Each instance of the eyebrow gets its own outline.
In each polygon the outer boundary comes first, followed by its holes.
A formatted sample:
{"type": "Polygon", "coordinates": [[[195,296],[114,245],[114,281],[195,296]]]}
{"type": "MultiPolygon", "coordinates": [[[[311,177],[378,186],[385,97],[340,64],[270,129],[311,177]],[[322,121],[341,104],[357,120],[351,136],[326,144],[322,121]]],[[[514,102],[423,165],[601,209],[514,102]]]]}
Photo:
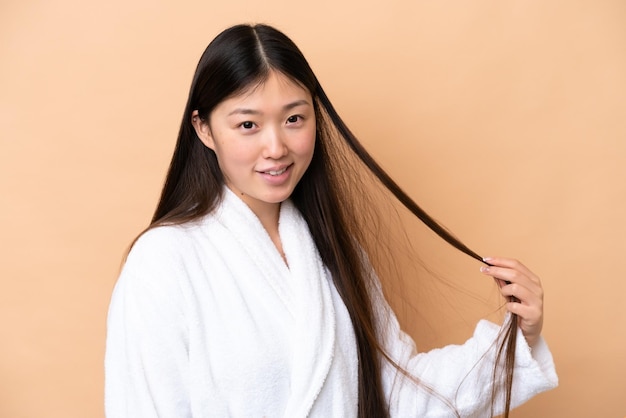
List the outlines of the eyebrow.
{"type": "MultiPolygon", "coordinates": [[[[226,116],[230,116],[235,114],[254,115],[259,115],[263,113],[259,111],[253,109],[243,108],[236,108],[226,116]]],[[[306,105],[311,105],[307,100],[301,99],[303,100],[298,100],[283,106],[283,111],[287,111],[299,106],[306,105]]]]}

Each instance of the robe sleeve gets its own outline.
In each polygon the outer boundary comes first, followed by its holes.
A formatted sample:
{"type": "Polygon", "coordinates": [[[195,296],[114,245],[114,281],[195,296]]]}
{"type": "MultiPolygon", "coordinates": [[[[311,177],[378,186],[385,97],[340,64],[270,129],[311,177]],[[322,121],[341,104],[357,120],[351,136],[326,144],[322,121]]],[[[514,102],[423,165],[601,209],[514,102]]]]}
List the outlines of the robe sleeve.
{"type": "Polygon", "coordinates": [[[190,417],[189,388],[188,336],[184,309],[185,303],[180,286],[180,273],[177,268],[176,251],[171,244],[163,245],[163,240],[148,235],[161,234],[157,231],[149,231],[137,241],[130,254],[114,289],[108,313],[105,364],[105,411],[108,418],[190,417]]]}
{"type": "MultiPolygon", "coordinates": [[[[421,381],[423,385],[416,385],[414,381],[402,375],[389,362],[384,360],[382,369],[383,389],[387,397],[392,417],[446,417],[455,416],[454,410],[462,417],[490,417],[493,380],[493,369],[496,353],[496,344],[501,328],[485,319],[479,322],[472,337],[461,345],[450,345],[424,353],[418,353],[413,340],[401,330],[396,317],[383,296],[378,281],[372,294],[384,350],[395,362],[421,381]]],[[[537,394],[557,386],[558,380],[551,354],[544,340],[540,340],[531,351],[522,334],[518,329],[511,407],[518,406],[537,394]]],[[[494,416],[503,411],[503,401],[498,401],[494,406],[494,416]]]]}

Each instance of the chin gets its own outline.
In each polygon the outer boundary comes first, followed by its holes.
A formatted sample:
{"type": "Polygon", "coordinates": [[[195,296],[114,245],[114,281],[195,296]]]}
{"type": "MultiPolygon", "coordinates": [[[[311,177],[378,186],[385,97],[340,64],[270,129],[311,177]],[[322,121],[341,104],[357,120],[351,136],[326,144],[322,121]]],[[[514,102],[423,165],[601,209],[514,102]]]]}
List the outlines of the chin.
{"type": "Polygon", "coordinates": [[[265,199],[264,200],[268,203],[281,203],[288,199],[289,199],[293,192],[293,188],[291,190],[279,193],[274,193],[270,195],[265,199]]]}

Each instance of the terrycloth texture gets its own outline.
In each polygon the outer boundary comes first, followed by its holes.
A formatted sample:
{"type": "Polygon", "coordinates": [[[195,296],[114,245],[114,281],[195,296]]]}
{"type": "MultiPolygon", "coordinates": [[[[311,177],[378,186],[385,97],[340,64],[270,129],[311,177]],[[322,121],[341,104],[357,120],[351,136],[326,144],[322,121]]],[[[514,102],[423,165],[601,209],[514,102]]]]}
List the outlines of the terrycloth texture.
{"type": "MultiPolygon", "coordinates": [[[[417,389],[414,383],[402,375],[398,375],[396,369],[387,363],[383,367],[383,387],[389,401],[391,417],[454,417],[450,404],[462,418],[482,418],[491,416],[491,407],[493,366],[495,362],[495,343],[501,328],[485,319],[478,323],[473,336],[462,345],[450,345],[424,353],[417,353],[413,340],[401,330],[397,320],[381,293],[374,291],[374,296],[383,330],[381,334],[387,354],[406,370],[436,392],[439,397],[428,392],[423,386],[417,389]]],[[[518,406],[541,392],[554,388],[559,384],[551,354],[542,337],[531,351],[522,333],[518,329],[512,400],[512,407],[518,406]]],[[[502,398],[494,407],[494,415],[502,414],[504,402],[502,398]]]]}
{"type": "MultiPolygon", "coordinates": [[[[181,417],[355,417],[357,410],[357,355],[354,334],[347,311],[314,245],[306,224],[290,202],[281,205],[279,231],[289,267],[284,262],[257,218],[237,196],[226,190],[223,202],[215,213],[192,225],[155,228],[143,235],[133,247],[114,291],[109,312],[106,358],[105,408],[108,418],[181,417]]],[[[495,340],[498,327],[481,321],[473,338],[464,345],[415,355],[412,340],[400,331],[397,321],[381,294],[373,291],[385,347],[395,359],[432,386],[436,391],[454,402],[462,416],[482,416],[489,393],[486,383],[491,379],[490,366],[473,368],[474,372],[463,379],[495,340]]],[[[394,416],[452,416],[450,409],[435,397],[396,377],[395,369],[388,365],[383,368],[384,388],[394,416]]],[[[518,356],[515,402],[521,402],[533,395],[556,385],[553,362],[547,347],[541,345],[533,350],[534,360],[521,337],[518,356]]]]}

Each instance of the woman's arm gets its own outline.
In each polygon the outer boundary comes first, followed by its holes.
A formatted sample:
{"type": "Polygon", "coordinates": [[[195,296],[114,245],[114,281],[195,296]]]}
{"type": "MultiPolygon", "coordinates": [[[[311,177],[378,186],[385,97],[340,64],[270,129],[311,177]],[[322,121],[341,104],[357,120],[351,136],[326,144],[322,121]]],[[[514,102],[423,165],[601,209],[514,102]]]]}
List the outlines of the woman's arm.
{"type": "MultiPolygon", "coordinates": [[[[379,284],[373,292],[374,306],[378,308],[379,326],[382,332],[381,336],[385,350],[390,357],[412,375],[420,379],[421,385],[417,385],[410,379],[403,376],[388,362],[383,361],[383,386],[389,400],[392,416],[414,416],[445,417],[454,416],[454,408],[463,417],[473,416],[480,417],[489,416],[491,407],[491,396],[493,384],[493,373],[496,354],[496,345],[500,332],[500,327],[487,321],[480,321],[472,337],[462,345],[451,345],[424,353],[418,353],[411,338],[402,331],[394,314],[384,299],[379,284]]],[[[528,304],[524,307],[529,314],[525,316],[528,335],[533,341],[534,346],[532,352],[524,338],[518,338],[512,397],[512,406],[515,407],[541,392],[555,387],[558,381],[549,349],[539,334],[543,305],[537,306],[541,293],[534,292],[530,297],[525,289],[518,296],[528,304]]],[[[502,270],[490,270],[498,279],[509,280],[520,288],[530,277],[523,279],[512,277],[508,267],[504,267],[504,259],[492,259],[492,263],[502,270]]],[[[502,412],[502,402],[497,402],[495,413],[502,412]]],[[[508,293],[511,287],[502,291],[508,293]]]]}
{"type": "Polygon", "coordinates": [[[108,315],[105,363],[105,409],[107,418],[190,417],[189,389],[188,337],[183,299],[180,288],[173,253],[144,235],[136,244],[130,254],[114,290],[108,315]]]}

